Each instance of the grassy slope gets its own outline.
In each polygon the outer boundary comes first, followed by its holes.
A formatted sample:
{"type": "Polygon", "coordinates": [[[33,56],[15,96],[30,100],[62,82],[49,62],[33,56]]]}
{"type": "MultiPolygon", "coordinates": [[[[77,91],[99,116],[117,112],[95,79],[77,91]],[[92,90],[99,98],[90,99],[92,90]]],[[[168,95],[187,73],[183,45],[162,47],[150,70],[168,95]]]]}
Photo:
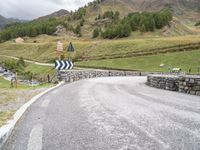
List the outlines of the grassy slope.
{"type": "Polygon", "coordinates": [[[134,38],[132,37],[123,39],[113,40],[85,40],[81,39],[77,40],[73,39],[72,40],[61,37],[42,36],[35,38],[31,38],[25,43],[21,44],[17,44],[10,41],[5,43],[0,44],[0,55],[7,55],[12,56],[23,57],[27,59],[34,60],[42,62],[50,62],[56,58],[55,47],[56,49],[56,40],[61,39],[64,43],[66,47],[70,40],[72,41],[74,46],[76,50],[75,57],[85,57],[83,56],[91,57],[101,55],[103,56],[113,54],[122,54],[128,52],[144,50],[148,51],[150,49],[159,48],[177,45],[191,43],[200,42],[200,35],[179,36],[173,37],[157,37],[145,36],[149,33],[146,33],[143,38],[134,38]],[[33,43],[34,39],[38,41],[38,43],[33,43]]]}
{"type": "Polygon", "coordinates": [[[193,73],[197,73],[198,71],[198,67],[200,67],[200,50],[196,51],[184,52],[174,53],[162,54],[150,56],[136,57],[132,58],[116,59],[105,60],[97,61],[92,61],[78,62],[75,64],[88,67],[99,67],[121,69],[139,70],[142,71],[161,71],[165,72],[168,71],[168,67],[177,67],[182,68],[183,71],[188,72],[189,68],[191,68],[193,73]],[[164,69],[159,67],[161,63],[165,64],[165,65],[164,69]]]}
{"type": "Polygon", "coordinates": [[[5,112],[0,112],[0,127],[5,124],[5,122],[11,118],[14,113],[13,111],[9,111],[5,112]]]}
{"type": "Polygon", "coordinates": [[[51,78],[55,75],[55,69],[53,67],[43,66],[36,65],[32,64],[29,64],[25,69],[25,71],[29,71],[33,73],[33,78],[39,79],[41,81],[47,81],[47,78],[48,74],[49,74],[51,78]]]}

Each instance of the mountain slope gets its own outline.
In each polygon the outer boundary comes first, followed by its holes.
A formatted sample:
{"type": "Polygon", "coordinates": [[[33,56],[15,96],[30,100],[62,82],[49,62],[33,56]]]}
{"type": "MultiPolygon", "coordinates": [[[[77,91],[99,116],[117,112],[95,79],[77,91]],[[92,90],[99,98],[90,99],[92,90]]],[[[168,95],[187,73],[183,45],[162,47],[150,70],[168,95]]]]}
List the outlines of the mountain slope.
{"type": "Polygon", "coordinates": [[[48,15],[40,17],[37,19],[35,20],[42,20],[46,19],[59,17],[66,16],[70,15],[70,12],[64,9],[62,9],[60,10],[48,15]]]}
{"type": "Polygon", "coordinates": [[[0,16],[0,29],[4,28],[7,24],[13,23],[16,22],[22,22],[20,20],[11,18],[6,18],[1,15],[0,16]]]}
{"type": "MultiPolygon", "coordinates": [[[[82,27],[83,36],[85,35],[89,37],[92,33],[91,34],[91,29],[93,29],[96,27],[102,27],[106,24],[105,23],[106,20],[96,20],[95,22],[95,18],[100,14],[102,15],[105,11],[118,11],[120,12],[120,16],[121,18],[132,12],[156,12],[166,8],[172,10],[174,18],[169,30],[171,30],[167,32],[172,34],[169,35],[179,35],[194,34],[196,33],[196,29],[194,25],[196,21],[200,19],[200,0],[98,0],[98,1],[91,2],[87,8],[86,6],[86,15],[85,17],[86,21],[86,25],[82,27]]],[[[166,28],[162,31],[165,32],[166,28]]]]}
{"type": "Polygon", "coordinates": [[[12,23],[12,20],[6,18],[0,15],[0,29],[4,28],[7,24],[12,23]]]}
{"type": "Polygon", "coordinates": [[[108,10],[115,10],[121,12],[121,14],[126,14],[130,12],[137,11],[137,12],[144,11],[150,11],[150,12],[154,11],[158,11],[164,8],[168,7],[172,9],[175,15],[181,16],[182,14],[186,14],[188,15],[184,16],[181,17],[185,17],[196,14],[195,15],[199,16],[200,8],[200,0],[98,0],[98,4],[94,2],[93,3],[90,7],[90,11],[94,13],[96,12],[100,13],[105,11],[108,10]]]}
{"type": "MultiPolygon", "coordinates": [[[[113,21],[110,17],[106,18],[96,19],[99,15],[103,16],[106,11],[114,11],[112,12],[118,11],[120,14],[119,18],[121,19],[126,16],[130,13],[135,12],[157,12],[162,10],[166,8],[172,10],[174,16],[172,21],[168,23],[168,26],[150,33],[153,36],[162,35],[160,36],[183,35],[200,33],[198,28],[194,26],[196,22],[200,17],[200,0],[97,0],[90,3],[86,6],[81,8],[75,12],[71,13],[66,10],[62,9],[49,15],[37,18],[33,21],[35,22],[43,20],[48,21],[49,18],[56,18],[66,28],[67,32],[71,34],[73,32],[79,36],[82,35],[83,38],[91,38],[93,33],[94,29],[98,28],[102,31],[105,31],[106,26],[110,24],[113,21]]],[[[139,37],[139,34],[135,35],[139,37]]],[[[4,24],[2,20],[3,25],[4,24]]],[[[4,20],[6,19],[1,19],[4,20]]]]}

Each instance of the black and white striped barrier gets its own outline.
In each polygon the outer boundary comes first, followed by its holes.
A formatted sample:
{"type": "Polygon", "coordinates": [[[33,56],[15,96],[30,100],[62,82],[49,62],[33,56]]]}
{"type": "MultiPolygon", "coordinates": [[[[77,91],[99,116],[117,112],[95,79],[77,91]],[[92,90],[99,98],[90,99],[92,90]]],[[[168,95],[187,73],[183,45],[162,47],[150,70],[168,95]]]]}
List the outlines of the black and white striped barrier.
{"type": "Polygon", "coordinates": [[[73,69],[74,65],[72,61],[66,60],[68,61],[64,60],[56,60],[55,64],[55,68],[58,70],[69,70],[73,69]]]}

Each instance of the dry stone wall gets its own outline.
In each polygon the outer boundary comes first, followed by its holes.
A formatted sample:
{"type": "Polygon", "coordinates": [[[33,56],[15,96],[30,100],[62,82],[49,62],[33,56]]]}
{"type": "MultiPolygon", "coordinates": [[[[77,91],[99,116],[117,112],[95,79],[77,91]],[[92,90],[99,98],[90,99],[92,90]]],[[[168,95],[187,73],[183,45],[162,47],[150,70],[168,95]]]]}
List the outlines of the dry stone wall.
{"type": "Polygon", "coordinates": [[[194,95],[199,95],[200,97],[200,76],[184,75],[185,76],[177,75],[154,75],[150,74],[152,75],[148,75],[147,80],[147,84],[150,86],[162,89],[164,89],[172,91],[178,91],[184,93],[186,93],[194,95]]]}
{"type": "Polygon", "coordinates": [[[60,81],[64,81],[68,83],[68,82],[72,82],[84,79],[95,78],[99,77],[103,77],[120,76],[136,76],[147,75],[145,74],[141,74],[140,72],[124,71],[107,70],[63,70],[58,72],[58,78],[60,81]]]}
{"type": "Polygon", "coordinates": [[[200,76],[182,76],[180,77],[179,78],[179,92],[187,93],[190,94],[195,95],[199,95],[200,97],[200,76]]]}

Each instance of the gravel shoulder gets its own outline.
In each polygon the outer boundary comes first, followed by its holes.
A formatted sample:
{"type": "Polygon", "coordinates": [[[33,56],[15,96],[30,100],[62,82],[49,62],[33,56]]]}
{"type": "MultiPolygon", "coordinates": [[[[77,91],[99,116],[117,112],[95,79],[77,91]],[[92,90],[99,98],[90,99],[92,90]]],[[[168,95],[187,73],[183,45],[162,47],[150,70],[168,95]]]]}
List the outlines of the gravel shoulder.
{"type": "Polygon", "coordinates": [[[46,90],[48,88],[40,88],[38,89],[33,89],[19,90],[1,89],[0,92],[0,127],[5,124],[8,120],[12,119],[13,114],[24,104],[33,97],[42,92],[46,90]]]}

